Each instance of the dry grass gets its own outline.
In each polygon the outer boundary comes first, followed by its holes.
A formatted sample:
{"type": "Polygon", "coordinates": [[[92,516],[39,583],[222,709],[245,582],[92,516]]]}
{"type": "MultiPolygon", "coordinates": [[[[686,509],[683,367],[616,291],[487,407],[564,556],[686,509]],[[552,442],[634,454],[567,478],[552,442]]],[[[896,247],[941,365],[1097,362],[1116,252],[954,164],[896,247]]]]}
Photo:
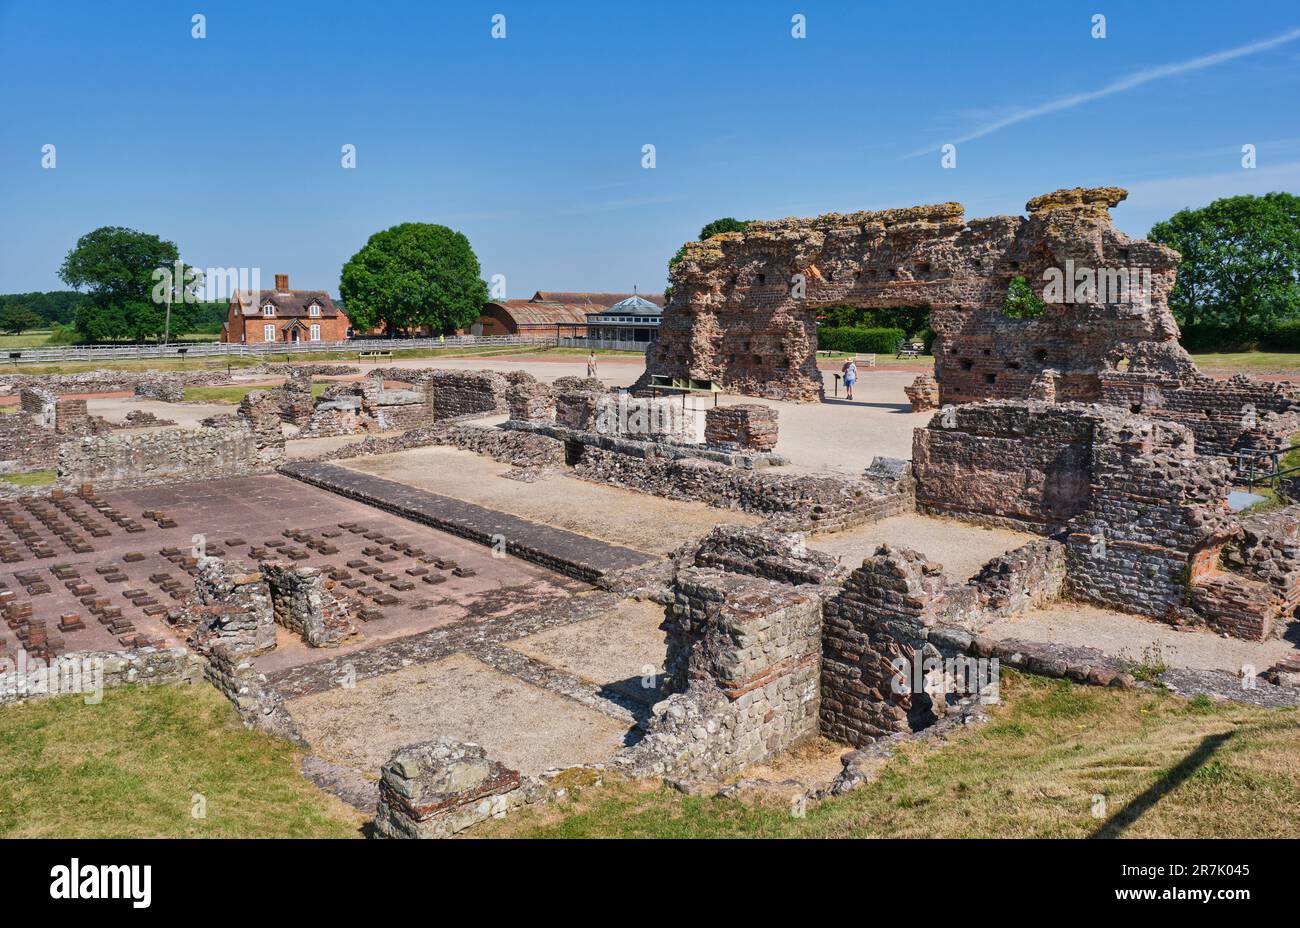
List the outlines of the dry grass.
{"type": "Polygon", "coordinates": [[[0,709],[0,837],[359,837],[364,816],[318,789],[298,774],[298,752],[286,741],[243,729],[232,706],[210,686],[127,688],[106,692],[100,705],[86,705],[78,695],[0,709]],[[190,813],[197,795],[206,801],[206,818],[196,818],[190,813]]]}
{"type": "Polygon", "coordinates": [[[671,790],[620,783],[580,791],[576,799],[493,823],[485,832],[491,836],[624,837],[1082,837],[1095,836],[1188,837],[1279,837],[1293,835],[1300,824],[1300,711],[1258,709],[1200,699],[1188,701],[1157,691],[1124,691],[1083,687],[1003,672],[1003,705],[993,708],[990,724],[959,732],[940,744],[911,743],[884,765],[877,780],[855,792],[808,808],[806,818],[794,818],[783,800],[752,803],[684,796],[671,790]],[[1104,815],[1093,817],[1096,796],[1104,797],[1104,815]]]}

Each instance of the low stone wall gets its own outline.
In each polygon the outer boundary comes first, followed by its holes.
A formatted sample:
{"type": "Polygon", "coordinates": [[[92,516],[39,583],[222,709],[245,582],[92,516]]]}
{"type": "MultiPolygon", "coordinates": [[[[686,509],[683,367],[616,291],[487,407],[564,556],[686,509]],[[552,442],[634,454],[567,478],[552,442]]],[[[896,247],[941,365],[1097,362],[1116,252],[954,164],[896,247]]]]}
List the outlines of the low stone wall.
{"type": "Polygon", "coordinates": [[[163,402],[174,403],[184,402],[184,388],[185,384],[178,380],[162,376],[142,381],[134,383],[133,392],[135,396],[163,402]]]}
{"type": "Polygon", "coordinates": [[[750,471],[696,458],[666,459],[642,458],[585,446],[573,469],[579,477],[668,498],[701,502],[720,508],[768,515],[771,526],[784,531],[834,531],[910,511],[914,505],[912,480],[905,470],[872,469],[859,478],[824,475],[777,474],[767,470],[750,471]]]}
{"type": "Polygon", "coordinates": [[[379,798],[375,827],[379,836],[387,838],[425,839],[451,837],[480,822],[547,798],[547,790],[537,781],[522,777],[520,773],[488,758],[480,745],[462,742],[444,736],[398,749],[380,771],[379,798]]]}
{"type": "Polygon", "coordinates": [[[938,383],[931,374],[921,374],[911,384],[903,389],[909,400],[912,412],[917,413],[940,408],[940,392],[938,383]]]}
{"type": "Polygon", "coordinates": [[[687,562],[697,567],[714,568],[737,574],[746,574],[792,585],[812,584],[818,585],[836,582],[845,571],[833,557],[807,548],[802,534],[779,532],[769,528],[723,525],[715,527],[702,541],[689,545],[685,553],[687,562]]]}
{"type": "Polygon", "coordinates": [[[197,682],[203,675],[203,661],[184,647],[168,648],[142,648],[113,651],[86,651],[65,653],[50,663],[28,659],[24,653],[12,658],[0,658],[0,705],[20,703],[35,699],[74,694],[90,696],[98,690],[110,690],[129,685],[144,686],[186,684],[197,682]]]}
{"type": "Polygon", "coordinates": [[[0,415],[0,464],[6,465],[5,470],[20,470],[52,469],[58,464],[60,447],[67,441],[67,436],[60,435],[51,428],[42,427],[32,413],[22,411],[0,415]]]}
{"type": "Polygon", "coordinates": [[[58,450],[58,472],[60,479],[70,482],[91,483],[102,488],[140,487],[165,483],[240,477],[272,471],[284,459],[284,438],[280,426],[278,406],[269,392],[257,391],[247,394],[235,415],[209,418],[196,430],[170,429],[146,433],[108,435],[64,442],[58,450]]]}

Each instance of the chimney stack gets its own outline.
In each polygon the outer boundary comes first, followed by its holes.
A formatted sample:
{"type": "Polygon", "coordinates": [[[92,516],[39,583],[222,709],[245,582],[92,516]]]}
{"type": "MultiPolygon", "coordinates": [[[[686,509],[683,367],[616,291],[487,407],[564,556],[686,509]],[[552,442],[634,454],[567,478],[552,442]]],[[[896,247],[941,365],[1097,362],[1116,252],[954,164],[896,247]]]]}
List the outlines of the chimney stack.
{"type": "Polygon", "coordinates": [[[275,287],[277,292],[288,292],[288,274],[275,274],[275,287]]]}

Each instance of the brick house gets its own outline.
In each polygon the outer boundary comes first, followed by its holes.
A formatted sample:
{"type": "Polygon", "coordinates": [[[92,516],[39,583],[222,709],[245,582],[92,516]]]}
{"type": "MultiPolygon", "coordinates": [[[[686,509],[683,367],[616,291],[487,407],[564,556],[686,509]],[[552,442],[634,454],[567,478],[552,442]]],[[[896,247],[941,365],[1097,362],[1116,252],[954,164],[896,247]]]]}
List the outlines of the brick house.
{"type": "Polygon", "coordinates": [[[325,291],[288,289],[288,274],[276,274],[274,290],[236,291],[230,302],[227,321],[222,325],[220,342],[249,344],[344,341],[351,336],[349,319],[325,291]]]}

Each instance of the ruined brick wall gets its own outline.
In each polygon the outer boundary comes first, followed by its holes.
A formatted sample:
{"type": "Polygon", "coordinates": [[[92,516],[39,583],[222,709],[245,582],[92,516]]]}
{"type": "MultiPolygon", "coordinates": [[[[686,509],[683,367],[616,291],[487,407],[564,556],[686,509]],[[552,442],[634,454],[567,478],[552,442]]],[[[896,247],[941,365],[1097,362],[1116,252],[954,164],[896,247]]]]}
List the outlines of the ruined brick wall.
{"type": "Polygon", "coordinates": [[[940,395],[938,383],[932,375],[924,374],[918,376],[912,383],[903,389],[909,400],[912,412],[922,412],[939,408],[940,404],[940,395]]]}
{"type": "Polygon", "coordinates": [[[1186,426],[1194,433],[1197,451],[1202,454],[1230,454],[1243,448],[1266,449],[1288,447],[1292,437],[1300,433],[1300,385],[1254,380],[1241,373],[1223,381],[1201,376],[1174,378],[1155,373],[1132,373],[1126,371],[1105,374],[1101,379],[1100,402],[1121,407],[1146,416],[1170,420],[1186,426]]]}
{"type": "Polygon", "coordinates": [[[838,305],[862,307],[931,306],[938,378],[944,403],[1028,396],[1031,385],[1043,370],[1055,370],[1058,399],[1095,401],[1100,391],[1099,377],[1127,357],[1133,370],[1191,375],[1195,366],[1177,343],[1178,329],[1166,301],[1174,282],[1178,255],[1162,245],[1130,239],[1113,226],[1108,210],[1126,198],[1125,190],[1108,187],[1057,191],[1028,201],[1028,215],[966,220],[960,203],[752,223],[744,232],[726,233],[685,245],[682,259],[671,270],[673,292],[638,388],[647,386],[651,375],[707,377],[731,392],[801,401],[817,400],[823,383],[815,362],[817,309],[838,305]],[[1149,269],[1150,301],[1052,303],[1040,319],[1011,319],[1000,310],[1011,279],[1021,275],[1041,295],[1046,268],[1064,269],[1067,263],[1099,269],[1149,269]]]}
{"type": "Polygon", "coordinates": [[[682,400],[669,397],[638,397],[625,392],[602,392],[582,390],[560,392],[555,399],[555,421],[566,428],[608,436],[625,436],[650,441],[666,440],[684,442],[696,442],[699,434],[698,412],[683,406],[682,400]]]}
{"type": "Polygon", "coordinates": [[[51,428],[41,426],[36,416],[24,411],[0,415],[0,463],[8,462],[11,469],[19,470],[34,469],[50,469],[56,466],[61,445],[65,442],[66,436],[60,435],[51,428]]]}
{"type": "Polygon", "coordinates": [[[925,629],[934,624],[945,605],[944,583],[941,568],[914,551],[883,546],[848,576],[840,592],[825,603],[823,627],[820,726],[823,735],[858,747],[880,736],[922,728],[944,710],[925,693],[914,693],[910,687],[895,687],[895,658],[911,663],[917,650],[924,648],[925,629]]]}
{"type": "Polygon", "coordinates": [[[312,418],[315,402],[312,390],[312,375],[309,368],[289,367],[287,378],[283,384],[269,391],[279,407],[280,416],[283,421],[300,425],[308,424],[312,418]]]}
{"type": "Polygon", "coordinates": [[[168,429],[152,432],[89,437],[65,442],[58,449],[58,471],[60,478],[76,482],[87,482],[103,488],[145,486],[171,482],[228,478],[268,472],[284,460],[284,442],[277,405],[272,401],[259,400],[256,393],[247,396],[236,415],[207,420],[199,430],[168,429]]]}
{"type": "Polygon", "coordinates": [[[47,390],[35,386],[19,389],[19,406],[22,411],[31,415],[38,426],[44,428],[51,429],[55,427],[57,415],[56,411],[57,395],[47,390]]]}
{"type": "Polygon", "coordinates": [[[1078,597],[1107,606],[1178,621],[1192,604],[1192,590],[1199,574],[1211,565],[1221,546],[1236,531],[1236,520],[1226,505],[1231,483],[1228,462],[1197,455],[1190,430],[1169,422],[1113,416],[1096,423],[1090,466],[1092,481],[1089,507],[1072,521],[1067,542],[1069,590],[1078,597]]]}
{"type": "Polygon", "coordinates": [[[982,524],[1011,526],[1047,534],[1060,529],[1088,505],[1094,428],[1107,413],[1099,407],[1022,402],[991,402],[946,407],[925,427],[914,430],[913,458],[918,510],[931,514],[951,516],[982,524]]]}
{"type": "Polygon", "coordinates": [[[58,400],[55,406],[54,430],[61,435],[81,435],[91,433],[96,429],[88,413],[87,401],[83,399],[58,400]]]}
{"type": "Polygon", "coordinates": [[[778,414],[774,407],[758,404],[738,404],[708,408],[705,413],[705,440],[708,444],[766,451],[774,449],[779,439],[778,414]]]}
{"type": "Polygon", "coordinates": [[[659,705],[646,737],[616,761],[635,775],[654,775],[688,779],[720,779],[784,750],[817,732],[821,601],[819,595],[757,578],[692,567],[677,572],[663,627],[667,635],[666,687],[675,693],[659,705]]]}
{"type": "Polygon", "coordinates": [[[688,562],[698,567],[714,568],[732,573],[750,575],[791,585],[813,584],[820,585],[834,582],[843,571],[834,557],[808,549],[803,534],[780,532],[770,528],[722,525],[716,527],[699,542],[688,545],[684,553],[688,562]]]}
{"type": "Polygon", "coordinates": [[[190,595],[167,619],[172,625],[190,630],[189,643],[204,653],[219,645],[228,647],[235,655],[252,656],[274,649],[276,645],[275,618],[270,590],[265,577],[259,570],[240,564],[225,562],[215,557],[202,560],[190,595]]]}

